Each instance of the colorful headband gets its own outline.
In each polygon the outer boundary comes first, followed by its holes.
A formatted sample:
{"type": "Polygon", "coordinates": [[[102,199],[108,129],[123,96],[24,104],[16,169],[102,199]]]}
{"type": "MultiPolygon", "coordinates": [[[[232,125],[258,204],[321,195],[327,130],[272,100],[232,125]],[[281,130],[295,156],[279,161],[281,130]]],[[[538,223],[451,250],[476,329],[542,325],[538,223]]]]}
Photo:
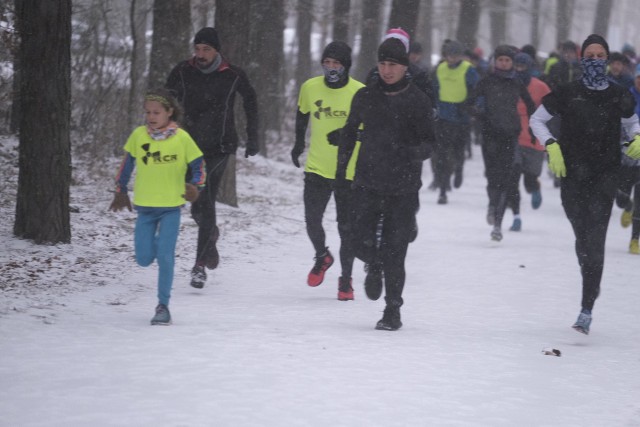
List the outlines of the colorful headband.
{"type": "Polygon", "coordinates": [[[168,99],[162,96],[153,94],[150,94],[145,96],[145,100],[150,101],[156,101],[160,103],[167,108],[172,108],[171,104],[168,99]]]}

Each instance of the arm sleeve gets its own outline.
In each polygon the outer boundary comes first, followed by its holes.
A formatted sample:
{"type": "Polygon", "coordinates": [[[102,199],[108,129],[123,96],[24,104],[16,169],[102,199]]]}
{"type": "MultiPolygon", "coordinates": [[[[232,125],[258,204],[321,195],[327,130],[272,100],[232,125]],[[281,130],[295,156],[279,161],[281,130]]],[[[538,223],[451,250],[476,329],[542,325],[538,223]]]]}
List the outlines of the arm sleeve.
{"type": "Polygon", "coordinates": [[[621,118],[621,123],[623,127],[626,134],[632,138],[636,135],[640,135],[640,124],[638,116],[634,113],[631,117],[627,118],[621,118]]]}
{"type": "Polygon", "coordinates": [[[190,183],[198,187],[204,187],[206,180],[205,163],[203,157],[199,157],[189,163],[189,167],[191,171],[191,178],[190,183]]]}
{"type": "Polygon", "coordinates": [[[542,103],[530,118],[529,124],[532,131],[536,138],[543,144],[550,139],[555,139],[546,123],[554,117],[552,116],[542,103]]]}
{"type": "Polygon", "coordinates": [[[132,173],[135,168],[135,158],[131,154],[127,152],[124,157],[119,168],[118,172],[116,176],[116,192],[127,194],[128,191],[127,186],[131,177],[132,173]]]}
{"type": "Polygon", "coordinates": [[[295,148],[299,149],[301,152],[304,151],[305,145],[305,138],[308,125],[310,118],[310,113],[303,113],[298,109],[296,116],[295,129],[295,148]]]}
{"type": "Polygon", "coordinates": [[[341,143],[338,149],[338,162],[336,174],[336,180],[339,177],[344,178],[346,175],[346,170],[350,159],[355,147],[356,141],[358,138],[358,130],[362,122],[359,111],[361,89],[355,95],[352,101],[350,112],[345,125],[342,130],[342,136],[341,143]]]}
{"type": "Polygon", "coordinates": [[[243,71],[236,69],[239,74],[240,81],[239,82],[238,91],[243,99],[243,106],[247,122],[246,127],[247,136],[248,140],[247,144],[257,149],[258,148],[258,111],[257,96],[255,90],[249,81],[247,76],[243,71]]]}

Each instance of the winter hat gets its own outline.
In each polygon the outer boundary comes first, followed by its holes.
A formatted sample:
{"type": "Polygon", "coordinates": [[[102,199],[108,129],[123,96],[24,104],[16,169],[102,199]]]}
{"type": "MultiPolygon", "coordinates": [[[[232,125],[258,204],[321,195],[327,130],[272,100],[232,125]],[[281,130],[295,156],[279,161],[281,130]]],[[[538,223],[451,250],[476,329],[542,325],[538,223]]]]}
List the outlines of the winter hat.
{"type": "Polygon", "coordinates": [[[506,56],[512,59],[513,60],[515,56],[516,52],[516,51],[512,46],[506,45],[500,45],[495,49],[494,54],[494,58],[496,59],[501,56],[506,56]]]}
{"type": "Polygon", "coordinates": [[[533,60],[529,54],[523,52],[519,52],[513,57],[514,64],[518,64],[527,66],[527,68],[531,67],[532,63],[533,65],[533,60]]]}
{"type": "Polygon", "coordinates": [[[443,44],[442,51],[442,55],[446,57],[447,56],[456,56],[464,54],[465,49],[463,45],[459,42],[454,40],[449,40],[443,44]]]}
{"type": "Polygon", "coordinates": [[[418,42],[411,42],[410,45],[409,53],[419,54],[423,53],[423,49],[421,44],[418,42]]]}
{"type": "Polygon", "coordinates": [[[340,62],[344,67],[348,71],[352,64],[351,54],[352,50],[349,45],[341,41],[333,41],[326,46],[322,54],[321,63],[328,57],[336,60],[340,62]]]}
{"type": "Polygon", "coordinates": [[[592,44],[598,44],[602,46],[605,50],[608,58],[610,53],[608,44],[606,40],[601,36],[597,34],[590,34],[585,40],[582,45],[581,52],[581,56],[584,56],[584,52],[587,47],[592,44]]]}
{"type": "Polygon", "coordinates": [[[390,38],[394,38],[400,40],[403,44],[407,53],[409,52],[410,48],[410,37],[407,32],[400,28],[392,28],[387,31],[382,41],[384,41],[390,38]]]}
{"type": "Polygon", "coordinates": [[[393,62],[403,65],[408,66],[409,64],[409,60],[408,53],[402,41],[396,38],[388,38],[382,42],[378,49],[378,62],[386,61],[393,62]]]}
{"type": "Polygon", "coordinates": [[[533,45],[529,44],[522,46],[521,51],[522,52],[529,55],[534,61],[537,56],[537,52],[536,49],[533,45]]]}
{"type": "Polygon", "coordinates": [[[204,44],[208,45],[212,47],[218,51],[220,50],[220,42],[218,37],[217,32],[214,28],[210,27],[205,27],[197,32],[194,38],[194,44],[204,44]]]}

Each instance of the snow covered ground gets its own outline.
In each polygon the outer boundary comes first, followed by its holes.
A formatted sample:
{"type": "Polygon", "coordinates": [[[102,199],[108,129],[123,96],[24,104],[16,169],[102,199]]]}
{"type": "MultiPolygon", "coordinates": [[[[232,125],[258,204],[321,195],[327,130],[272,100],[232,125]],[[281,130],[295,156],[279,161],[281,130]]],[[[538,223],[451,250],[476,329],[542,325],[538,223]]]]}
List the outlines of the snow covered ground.
{"type": "MultiPolygon", "coordinates": [[[[630,230],[619,227],[620,210],[615,208],[609,233],[602,294],[595,307],[591,336],[580,335],[570,328],[579,311],[580,280],[570,227],[561,209],[558,191],[544,175],[542,208],[532,211],[529,196],[522,195],[523,231],[507,232],[501,244],[489,242],[490,227],[485,222],[486,193],[479,147],[467,165],[464,186],[450,194],[448,206],[436,205],[436,194],[426,188],[431,179],[430,167],[426,164],[418,221],[421,234],[409,248],[402,329],[396,332],[374,331],[384,305],[383,300],[372,302],[364,296],[362,262],[356,261],[354,277],[355,302],[337,302],[338,261],[328,272],[324,283],[316,289],[305,285],[314,254],[305,232],[302,202],[302,172],[287,163],[286,157],[238,159],[239,208],[219,206],[221,264],[201,291],[188,286],[196,229],[185,208],[171,309],[175,324],[169,327],[149,326],[155,303],[157,267],[138,268],[132,257],[132,233],[135,214],[108,212],[110,180],[117,162],[100,166],[105,178],[72,186],[72,204],[79,212],[72,214],[73,239],[71,245],[39,246],[12,237],[17,159],[14,139],[0,139],[0,163],[4,183],[0,183],[0,292],[0,426],[624,426],[640,426],[640,258],[627,252],[630,230]],[[543,355],[543,348],[560,349],[562,357],[543,355]]],[[[338,240],[333,203],[325,218],[329,246],[337,254],[338,240]]],[[[84,170],[94,166],[76,164],[76,176],[99,176],[84,170]]],[[[508,212],[505,229],[512,222],[508,212]]]]}

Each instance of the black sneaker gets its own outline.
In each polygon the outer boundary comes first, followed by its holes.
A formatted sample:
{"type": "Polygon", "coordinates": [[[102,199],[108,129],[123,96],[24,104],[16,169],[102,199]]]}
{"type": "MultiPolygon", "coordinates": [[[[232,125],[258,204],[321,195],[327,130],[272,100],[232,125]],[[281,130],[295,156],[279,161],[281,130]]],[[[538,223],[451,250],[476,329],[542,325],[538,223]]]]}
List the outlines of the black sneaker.
{"type": "Polygon", "coordinates": [[[202,289],[203,288],[207,278],[207,275],[204,266],[195,265],[192,270],[191,275],[192,279],[190,283],[191,286],[198,289],[202,289]]]}
{"type": "Polygon", "coordinates": [[[163,304],[158,304],[155,310],[155,316],[151,320],[151,325],[162,325],[166,326],[171,324],[171,316],[167,306],[163,304]]]}
{"type": "Polygon", "coordinates": [[[377,322],[375,329],[378,330],[396,331],[402,327],[402,323],[400,317],[400,311],[399,307],[387,306],[384,311],[383,316],[381,320],[377,322]]]}
{"type": "Polygon", "coordinates": [[[448,202],[447,196],[446,193],[441,193],[438,198],[437,203],[438,204],[447,204],[448,202]]]}
{"type": "Polygon", "coordinates": [[[380,263],[375,262],[370,264],[365,264],[365,270],[367,273],[366,278],[364,284],[366,294],[369,299],[374,300],[378,300],[382,294],[383,282],[383,274],[382,267],[380,263]]]}
{"type": "Polygon", "coordinates": [[[461,187],[463,180],[463,171],[461,168],[457,170],[456,171],[454,175],[454,180],[453,187],[457,189],[461,187]]]}

